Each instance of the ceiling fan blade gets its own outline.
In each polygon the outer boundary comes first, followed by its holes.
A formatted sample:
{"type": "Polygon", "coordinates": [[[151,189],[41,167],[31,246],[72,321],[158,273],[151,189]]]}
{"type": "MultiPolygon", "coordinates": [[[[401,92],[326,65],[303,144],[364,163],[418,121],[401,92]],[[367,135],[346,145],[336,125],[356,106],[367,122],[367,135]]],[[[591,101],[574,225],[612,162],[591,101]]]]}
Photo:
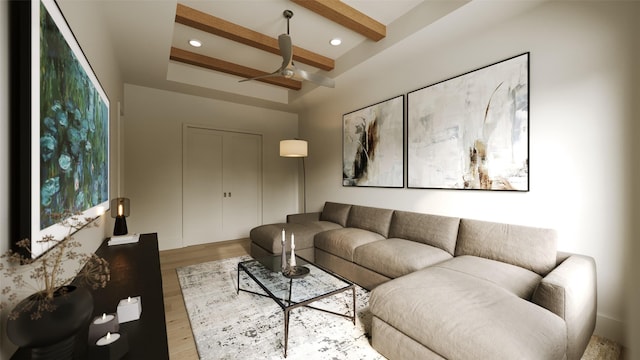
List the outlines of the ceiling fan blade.
{"type": "Polygon", "coordinates": [[[314,73],[310,73],[304,70],[295,68],[295,74],[299,77],[303,79],[307,80],[322,86],[333,88],[335,87],[335,81],[332,79],[319,74],[314,73]]]}
{"type": "Polygon", "coordinates": [[[277,77],[281,76],[281,69],[279,69],[274,72],[269,74],[266,74],[254,77],[239,80],[239,82],[245,82],[247,81],[261,79],[273,77],[277,77]]]}
{"type": "Polygon", "coordinates": [[[283,64],[282,62],[281,70],[287,68],[291,63],[293,54],[291,37],[287,34],[281,34],[278,38],[278,42],[281,55],[283,59],[283,64]]]}

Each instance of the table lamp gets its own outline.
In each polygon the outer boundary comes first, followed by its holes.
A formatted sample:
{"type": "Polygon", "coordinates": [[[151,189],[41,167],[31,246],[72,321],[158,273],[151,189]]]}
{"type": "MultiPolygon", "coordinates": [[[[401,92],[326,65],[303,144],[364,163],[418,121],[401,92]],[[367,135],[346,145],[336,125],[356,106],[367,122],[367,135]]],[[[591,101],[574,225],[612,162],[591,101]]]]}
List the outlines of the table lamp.
{"type": "Polygon", "coordinates": [[[115,224],[114,228],[113,235],[117,236],[120,235],[125,235],[128,233],[126,221],[126,217],[130,215],[130,200],[127,198],[116,198],[111,200],[111,215],[115,220],[115,224]]]}

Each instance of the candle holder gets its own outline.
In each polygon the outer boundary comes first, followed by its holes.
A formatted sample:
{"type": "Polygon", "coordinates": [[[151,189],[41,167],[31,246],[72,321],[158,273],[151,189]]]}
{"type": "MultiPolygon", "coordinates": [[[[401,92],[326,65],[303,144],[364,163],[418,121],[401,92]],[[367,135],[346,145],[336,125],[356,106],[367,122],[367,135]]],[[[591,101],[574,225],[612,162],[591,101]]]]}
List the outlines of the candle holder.
{"type": "Polygon", "coordinates": [[[285,277],[293,279],[297,278],[301,278],[304,277],[309,274],[310,270],[308,267],[304,266],[297,265],[295,266],[290,266],[283,274],[285,277]]]}
{"type": "Polygon", "coordinates": [[[117,309],[118,318],[120,324],[131,321],[138,320],[142,311],[141,299],[140,295],[136,297],[128,297],[130,298],[120,300],[117,309]]]}
{"type": "Polygon", "coordinates": [[[89,327],[88,341],[89,345],[94,345],[98,339],[104,336],[108,333],[118,333],[119,329],[119,324],[118,317],[117,313],[105,314],[94,318],[90,324],[89,327]]]}
{"type": "Polygon", "coordinates": [[[281,268],[282,274],[286,272],[289,266],[286,255],[286,246],[285,235],[285,231],[283,228],[282,233],[282,238],[281,243],[282,241],[281,260],[281,268]]]}
{"type": "Polygon", "coordinates": [[[120,334],[118,333],[108,333],[89,346],[88,353],[90,359],[107,360],[105,359],[111,360],[122,359],[127,354],[129,349],[127,337],[125,333],[120,334]]]}

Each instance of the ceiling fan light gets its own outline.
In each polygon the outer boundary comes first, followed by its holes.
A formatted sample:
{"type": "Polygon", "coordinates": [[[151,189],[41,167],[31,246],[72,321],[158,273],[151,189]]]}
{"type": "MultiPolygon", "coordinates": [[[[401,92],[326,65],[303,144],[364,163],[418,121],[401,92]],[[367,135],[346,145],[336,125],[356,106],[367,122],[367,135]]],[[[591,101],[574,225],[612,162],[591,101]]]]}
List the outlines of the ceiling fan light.
{"type": "Polygon", "coordinates": [[[191,39],[190,41],[189,39],[189,44],[194,47],[200,47],[202,46],[202,42],[196,39],[191,39]]]}
{"type": "Polygon", "coordinates": [[[334,46],[339,46],[342,42],[343,41],[339,38],[334,38],[330,40],[330,44],[334,46]]]}

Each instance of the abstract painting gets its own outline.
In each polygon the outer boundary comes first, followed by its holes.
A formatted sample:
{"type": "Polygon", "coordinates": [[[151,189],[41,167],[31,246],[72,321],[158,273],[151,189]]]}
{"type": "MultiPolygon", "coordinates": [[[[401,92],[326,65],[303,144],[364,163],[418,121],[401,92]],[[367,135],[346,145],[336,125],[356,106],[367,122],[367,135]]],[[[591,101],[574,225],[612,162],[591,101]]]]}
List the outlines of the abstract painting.
{"type": "MultiPolygon", "coordinates": [[[[21,156],[28,160],[31,165],[29,169],[31,186],[22,188],[22,194],[15,200],[23,205],[27,202],[31,205],[20,214],[20,223],[27,224],[23,219],[28,218],[29,225],[17,230],[21,238],[30,238],[32,242],[31,250],[36,257],[47,250],[47,243],[37,242],[47,234],[61,239],[68,230],[59,224],[61,219],[57,215],[70,212],[92,217],[104,212],[109,205],[109,100],[54,0],[31,1],[29,21],[19,29],[22,35],[29,32],[31,45],[28,71],[19,71],[22,81],[30,81],[30,109],[16,107],[17,121],[29,123],[29,144],[19,149],[21,156]]],[[[19,131],[28,130],[23,127],[19,131]]]]}
{"type": "Polygon", "coordinates": [[[529,52],[508,59],[408,93],[407,105],[408,140],[407,146],[408,188],[466,189],[529,191],[529,52]]]}
{"type": "Polygon", "coordinates": [[[343,186],[372,187],[404,187],[404,159],[403,155],[404,143],[404,94],[396,97],[343,115],[343,186]]]}

